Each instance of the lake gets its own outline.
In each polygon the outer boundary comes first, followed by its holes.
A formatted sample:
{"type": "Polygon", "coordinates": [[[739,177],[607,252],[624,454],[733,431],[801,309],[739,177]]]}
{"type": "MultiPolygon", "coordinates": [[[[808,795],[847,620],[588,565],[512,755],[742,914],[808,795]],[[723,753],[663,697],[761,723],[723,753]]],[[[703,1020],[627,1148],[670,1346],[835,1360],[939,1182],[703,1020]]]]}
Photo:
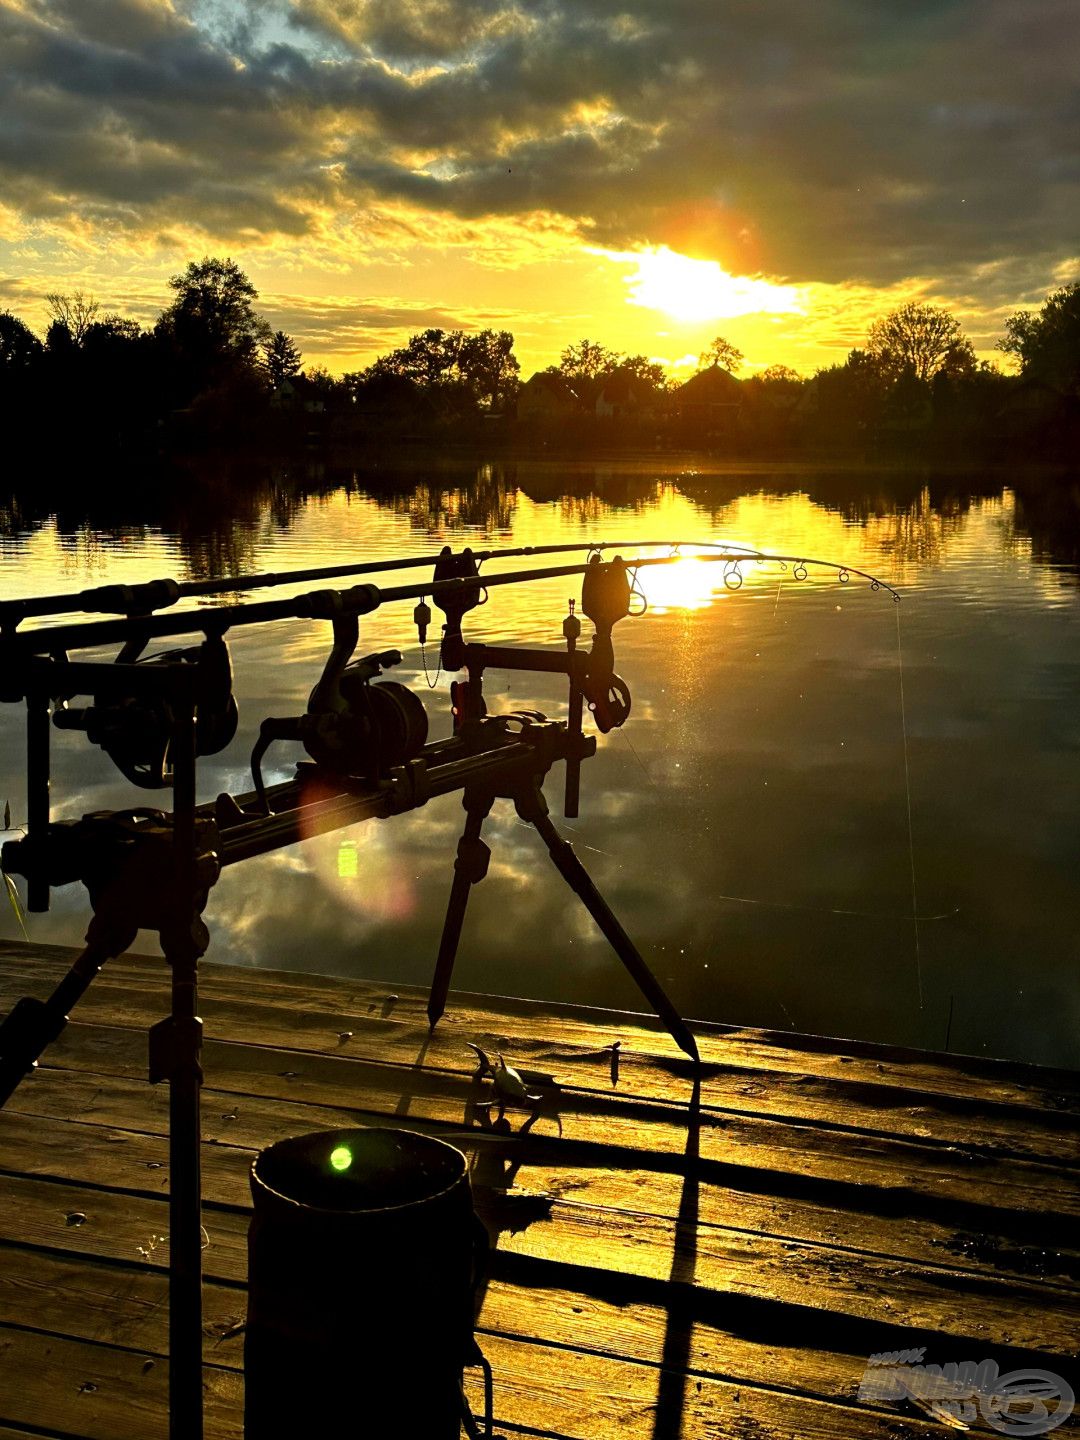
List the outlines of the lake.
{"type": "MultiPolygon", "coordinates": [[[[741,588],[727,588],[722,566],[687,562],[640,576],[649,609],[615,629],[617,667],[633,691],[633,714],[583,767],[581,818],[561,818],[561,766],[547,784],[555,819],[678,1004],[688,1016],[1076,1066],[1080,1061],[1080,895],[1076,843],[1080,806],[1080,600],[1075,545],[1056,527],[1053,489],[1034,504],[998,480],[788,467],[727,469],[704,460],[662,458],[604,463],[537,461],[252,473],[227,482],[217,473],[159,488],[152,476],[106,503],[24,497],[0,513],[3,597],[172,574],[179,580],[476,546],[615,540],[721,541],[836,562],[797,581],[791,567],[744,565],[741,588]],[[901,604],[855,577],[840,583],[838,565],[868,570],[902,592],[901,604]]],[[[446,797],[415,813],[322,837],[226,871],[210,899],[211,959],[423,984],[430,979],[463,815],[458,799],[446,797]]],[[[638,1009],[643,1002],[528,828],[500,801],[484,831],[493,850],[490,874],[472,898],[455,975],[457,987],[638,1009]]],[[[262,717],[300,713],[328,650],[327,624],[293,622],[238,631],[231,638],[241,730],[225,752],[200,761],[200,799],[249,788],[248,759],[262,717]]],[[[562,579],[492,592],[466,625],[471,638],[558,647],[571,586],[562,579]]],[[[167,800],[130,788],[82,735],[54,732],[54,816],[167,800]]],[[[395,674],[424,696],[434,736],[449,733],[449,677],[437,674],[436,645],[420,656],[409,603],[362,621],[362,652],[398,646],[405,658],[395,674]]],[[[553,679],[489,673],[488,706],[565,714],[565,693],[553,679]]],[[[84,891],[71,886],[27,922],[33,940],[79,944],[89,912],[84,891]]],[[[25,816],[21,711],[0,714],[0,790],[16,826],[25,816]]],[[[268,756],[268,778],[290,775],[297,748],[278,744],[268,756]]]]}

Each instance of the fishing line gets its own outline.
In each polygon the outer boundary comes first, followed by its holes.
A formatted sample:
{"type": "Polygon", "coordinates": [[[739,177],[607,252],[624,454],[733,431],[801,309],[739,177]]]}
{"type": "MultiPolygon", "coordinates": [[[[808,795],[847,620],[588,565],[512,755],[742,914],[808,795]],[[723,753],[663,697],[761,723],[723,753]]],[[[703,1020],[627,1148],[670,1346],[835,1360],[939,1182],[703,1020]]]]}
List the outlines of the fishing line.
{"type": "MultiPolygon", "coordinates": [[[[578,848],[585,849],[599,855],[611,857],[612,853],[598,848],[581,840],[567,841],[574,844],[578,848]]],[[[573,834],[578,834],[579,827],[567,825],[555,825],[564,840],[569,840],[565,832],[569,831],[573,834]]],[[[512,816],[513,823],[528,830],[533,830],[532,825],[516,816],[512,816]]]]}
{"type": "MultiPolygon", "coordinates": [[[[909,918],[907,914],[899,915],[883,912],[867,912],[845,908],[812,906],[721,894],[716,894],[712,898],[721,901],[763,908],[812,914],[865,919],[880,922],[892,922],[909,918]]],[[[947,920],[960,913],[960,906],[948,911],[916,917],[920,924],[947,920]]]]}
{"type": "Polygon", "coordinates": [[[920,1010],[924,1008],[916,871],[914,851],[908,734],[906,714],[899,597],[896,599],[897,657],[900,709],[903,743],[904,769],[912,902],[912,917],[916,974],[919,1006],[920,1010]]]}
{"type": "Polygon", "coordinates": [[[655,790],[659,789],[650,772],[642,760],[625,729],[618,732],[625,740],[634,758],[649,784],[655,790]]]}

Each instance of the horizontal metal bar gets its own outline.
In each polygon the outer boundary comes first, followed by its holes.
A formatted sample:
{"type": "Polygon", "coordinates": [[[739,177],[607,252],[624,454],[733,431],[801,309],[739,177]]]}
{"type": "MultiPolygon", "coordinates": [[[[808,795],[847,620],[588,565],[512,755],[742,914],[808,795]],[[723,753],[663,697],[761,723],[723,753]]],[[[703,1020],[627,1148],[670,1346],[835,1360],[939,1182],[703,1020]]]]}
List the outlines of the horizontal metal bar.
{"type": "MultiPolygon", "coordinates": [[[[454,759],[428,768],[424,796],[415,804],[403,806],[400,793],[385,787],[358,794],[345,792],[308,804],[253,819],[221,830],[218,852],[223,867],[294,844],[301,840],[370,819],[381,818],[410,809],[419,808],[429,800],[482,781],[496,783],[527,763],[542,763],[534,746],[512,741],[494,749],[454,759]]],[[[287,782],[288,786],[300,789],[299,782],[287,782]]]]}
{"type": "Polygon", "coordinates": [[[73,661],[43,656],[32,656],[29,661],[31,684],[48,692],[51,697],[85,695],[159,695],[166,692],[178,700],[194,699],[197,681],[197,667],[188,663],[162,661],[151,665],[108,661],[73,661]]]}

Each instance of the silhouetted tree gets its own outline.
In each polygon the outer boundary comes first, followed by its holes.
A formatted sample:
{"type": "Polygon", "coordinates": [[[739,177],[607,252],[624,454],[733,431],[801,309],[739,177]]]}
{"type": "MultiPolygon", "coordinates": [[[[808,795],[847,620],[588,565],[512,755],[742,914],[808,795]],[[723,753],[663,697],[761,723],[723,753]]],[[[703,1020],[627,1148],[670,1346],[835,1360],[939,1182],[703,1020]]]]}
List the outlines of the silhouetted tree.
{"type": "Polygon", "coordinates": [[[796,370],[784,364],[773,364],[762,370],[756,378],[765,384],[790,385],[797,385],[802,383],[802,378],[796,370]]]}
{"type": "Polygon", "coordinates": [[[262,347],[262,362],[272,386],[277,387],[300,372],[302,361],[302,356],[298,346],[284,331],[278,330],[265,340],[262,347]]]}
{"type": "Polygon", "coordinates": [[[67,329],[75,346],[81,345],[88,329],[95,321],[99,311],[98,301],[78,290],[71,295],[60,293],[50,293],[46,295],[49,316],[54,325],[60,325],[67,329]]]}
{"type": "Polygon", "coordinates": [[[663,365],[658,362],[650,361],[645,355],[626,355],[620,359],[617,366],[618,372],[626,375],[658,393],[670,388],[669,377],[663,365]]]}
{"type": "Polygon", "coordinates": [[[1080,395],[1080,282],[1065,287],[1051,294],[1037,313],[1019,312],[1005,321],[1006,337],[997,344],[999,349],[1018,358],[1023,376],[1046,385],[1064,394],[1080,395]]]}
{"type": "Polygon", "coordinates": [[[828,367],[816,374],[812,383],[814,418],[812,428],[818,442],[823,445],[863,443],[873,438],[881,419],[889,383],[877,361],[857,347],[850,352],[844,364],[828,367]]]}
{"type": "Polygon", "coordinates": [[[168,282],[176,297],[158,321],[157,332],[169,341],[187,364],[196,370],[204,381],[213,379],[216,371],[231,365],[251,366],[256,362],[260,343],[269,337],[269,328],[252,306],[258,293],[253,284],[233,260],[207,257],[200,262],[189,262],[183,273],[172,277],[168,282]]]}
{"type": "Polygon", "coordinates": [[[735,375],[746,357],[733,344],[721,336],[717,336],[699,356],[698,371],[718,366],[735,375]]]}
{"type": "Polygon", "coordinates": [[[586,338],[567,347],[561,353],[558,371],[571,383],[576,380],[592,380],[603,374],[613,372],[619,364],[619,357],[617,353],[598,343],[586,338]]]}
{"type": "Polygon", "coordinates": [[[26,372],[41,355],[43,347],[36,335],[17,317],[8,311],[0,311],[0,374],[10,377],[26,372]]]}
{"type": "Polygon", "coordinates": [[[336,379],[325,366],[311,366],[304,371],[304,378],[310,390],[326,403],[332,400],[338,392],[344,390],[343,382],[336,379]]]}
{"type": "Polygon", "coordinates": [[[511,332],[487,330],[464,336],[459,345],[456,364],[461,380],[469,387],[478,404],[495,411],[516,394],[520,365],[513,353],[514,338],[511,332]]]}
{"type": "Polygon", "coordinates": [[[411,380],[424,388],[431,388],[452,379],[464,335],[461,331],[447,332],[434,327],[411,336],[407,344],[376,360],[367,373],[373,377],[394,376],[411,380]]]}
{"type": "Polygon", "coordinates": [[[916,302],[910,302],[871,325],[865,351],[890,380],[897,381],[906,370],[910,370],[918,381],[928,381],[943,367],[974,366],[974,355],[957,320],[944,309],[916,302]]]}
{"type": "Polygon", "coordinates": [[[71,331],[63,321],[54,319],[49,325],[45,337],[45,349],[52,362],[73,363],[78,347],[71,331]]]}
{"type": "Polygon", "coordinates": [[[107,314],[93,324],[88,330],[84,340],[101,339],[129,342],[148,338],[147,334],[137,320],[115,314],[107,314]]]}

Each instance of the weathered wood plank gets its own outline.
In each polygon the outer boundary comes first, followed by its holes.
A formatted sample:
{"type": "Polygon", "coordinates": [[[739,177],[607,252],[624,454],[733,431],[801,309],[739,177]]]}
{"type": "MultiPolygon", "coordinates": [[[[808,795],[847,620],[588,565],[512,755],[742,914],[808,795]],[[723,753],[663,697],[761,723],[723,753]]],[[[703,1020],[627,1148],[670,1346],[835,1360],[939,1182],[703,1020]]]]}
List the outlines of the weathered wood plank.
{"type": "MultiPolygon", "coordinates": [[[[915,1068],[909,1087],[730,1065],[704,1071],[702,1107],[723,1113],[752,1116],[966,1148],[1017,1158],[1045,1158],[1057,1165],[1080,1164],[1080,1132],[1072,1113],[955,1098],[917,1089],[915,1068]]],[[[251,1045],[335,1055],[386,1063],[409,1064],[423,1051],[425,1068],[468,1074],[470,1056],[457,1029],[441,1027],[431,1036],[426,1024],[340,1011],[334,1015],[291,1009],[256,998],[224,999],[204,995],[202,1008],[209,1036],[227,1036],[251,1045]]],[[[503,1048],[515,1062],[553,1072],[561,1084],[580,1091],[685,1104],[687,1081],[684,1063],[620,1048],[616,1086],[613,1082],[612,1055],[601,1046],[588,1051],[535,1039],[478,1031],[472,1039],[488,1050],[503,1048]]],[[[85,996],[76,1013],[80,1024],[146,1029],[162,1015],[163,994],[117,982],[107,987],[100,984],[85,996]]],[[[24,988],[21,977],[0,977],[0,1008],[24,988]]]]}
{"type": "MultiPolygon", "coordinates": [[[[168,1360],[168,1277],[158,1268],[99,1263],[87,1257],[18,1248],[5,1248],[0,1263],[0,1326],[27,1328],[76,1339],[138,1351],[168,1360]]],[[[246,1313],[245,1291],[211,1281],[204,1282],[203,1307],[207,1362],[230,1369],[243,1369],[242,1328],[246,1313]]]]}
{"type": "MultiPolygon", "coordinates": [[[[883,1338],[862,1326],[854,1337],[854,1352],[820,1350],[799,1343],[797,1334],[771,1321],[731,1329],[702,1307],[675,1316],[664,1305],[637,1298],[619,1304],[584,1292],[540,1286],[521,1287],[495,1280],[487,1288],[481,1318],[482,1331],[507,1338],[530,1340],[658,1366],[675,1351],[685,1356],[685,1365],[697,1375],[749,1384],[761,1377],[773,1388],[845,1405],[853,1404],[868,1352],[883,1338]]],[[[123,1346],[163,1359],[167,1354],[167,1279],[158,1269],[96,1264],[85,1259],[17,1250],[6,1252],[0,1274],[0,1325],[20,1323],[24,1304],[33,1303],[35,1328],[80,1339],[123,1346]]],[[[206,1358],[215,1365],[239,1370],[243,1363],[244,1292],[210,1281],[204,1291],[206,1358]]],[[[1039,1358],[998,1354],[1011,1369],[1039,1358]]],[[[903,1330],[896,1342],[912,1343],[912,1332],[903,1330]]]]}
{"type": "Polygon", "coordinates": [[[46,1431],[42,1429],[36,1429],[32,1432],[27,1430],[17,1429],[5,1424],[0,1424],[0,1440],[66,1440],[66,1437],[59,1436],[56,1431],[46,1431]]]}
{"type": "MultiPolygon", "coordinates": [[[[1075,1290],[1080,1283],[1080,1252],[1047,1246],[1045,1234],[1033,1230],[1027,1247],[1014,1236],[981,1231],[978,1247],[954,1228],[923,1217],[914,1225],[906,1214],[885,1216],[838,1210],[798,1196],[776,1197],[705,1182],[697,1192],[698,1223],[871,1254],[984,1275],[1010,1273],[1075,1290]]],[[[675,1219],[683,1199],[684,1178],[675,1172],[610,1168],[560,1162],[558,1145],[551,1147],[409,1120],[409,1126],[452,1140],[469,1155],[476,1186],[498,1193],[509,1180],[521,1192],[675,1219]]],[[[162,1121],[160,1134],[7,1112],[0,1119],[0,1170],[162,1195],[168,1188],[168,1149],[162,1121]]],[[[207,1093],[202,1167],[206,1197],[219,1203],[245,1207],[249,1201],[248,1168],[257,1149],[293,1134],[385,1120],[342,1110],[246,1099],[242,1107],[213,1109],[214,1092],[207,1093]]],[[[142,1090],[128,1082],[119,1082],[137,1113],[142,1090]]],[[[69,1096],[74,1113],[79,1113],[79,1097],[69,1096]]]]}
{"type": "MultiPolygon", "coordinates": [[[[958,1336],[969,1336],[974,1323],[983,1342],[1067,1354],[1080,1330],[1080,1297],[1062,1290],[937,1268],[699,1224],[693,1225],[557,1200],[549,1205],[523,1207],[530,1221],[518,1230],[513,1215],[498,1236],[495,1273],[505,1257],[630,1277],[649,1282],[665,1281],[675,1270],[705,1289],[755,1302],[797,1306],[827,1316],[851,1316],[879,1326],[902,1325],[958,1336]]],[[[164,1199],[41,1181],[19,1176],[0,1176],[0,1241],[126,1261],[166,1265],[168,1220],[164,1199]]],[[[204,1210],[206,1275],[241,1284],[246,1276],[246,1214],[210,1203],[204,1210]]]]}
{"type": "MultiPolygon", "coordinates": [[[[30,1331],[7,1328],[0,1331],[0,1418],[9,1423],[56,1430],[93,1440],[154,1440],[167,1434],[168,1367],[152,1356],[30,1331]]],[[[242,1440],[242,1379],[234,1372],[207,1366],[203,1373],[207,1440],[242,1440]]]]}
{"type": "MultiPolygon", "coordinates": [[[[921,1202],[951,1201],[1076,1220],[1080,1215],[1080,1187],[1076,1176],[1037,1162],[1013,1162],[972,1152],[922,1145],[916,1142],[799,1126],[757,1117],[730,1116],[703,1111],[697,1139],[701,1160],[822,1181],[901,1192],[921,1202]]],[[[472,1128],[482,1091],[462,1074],[391,1066],[339,1056],[324,1056],[209,1040],[204,1047],[203,1064],[213,1089],[230,1094],[293,1099],[399,1117],[403,1115],[472,1128]]],[[[567,1090],[558,1097],[557,1117],[564,1140],[616,1147],[640,1156],[642,1167],[655,1162],[644,1157],[681,1157],[687,1145],[686,1110],[567,1090]]],[[[49,1051],[41,1069],[137,1078],[145,1073],[145,1037],[137,1030],[72,1023],[49,1051]]],[[[21,1109],[25,1083],[11,1104],[21,1109]]],[[[553,1128],[551,1117],[540,1124],[553,1128]]]]}
{"type": "MultiPolygon", "coordinates": [[[[711,1437],[721,1440],[793,1440],[868,1440],[868,1435],[902,1435],[904,1440],[941,1435],[940,1426],[905,1419],[899,1432],[893,1415],[664,1370],[576,1350],[564,1350],[490,1336],[483,1346],[498,1378],[495,1420],[504,1425],[548,1424],[565,1440],[672,1440],[711,1437]]],[[[481,1402],[477,1387],[472,1386],[470,1398],[475,1407],[481,1402]]]]}
{"type": "MultiPolygon", "coordinates": [[[[754,1376],[767,1377],[770,1386],[846,1404],[855,1399],[866,1356],[796,1347],[790,1334],[775,1327],[769,1339],[700,1321],[701,1311],[674,1316],[661,1304],[636,1298],[632,1304],[618,1303],[580,1291],[540,1286],[519,1286],[495,1279],[486,1286],[480,1322],[482,1330],[509,1338],[531,1339],[659,1366],[675,1344],[686,1352],[688,1366],[699,1374],[751,1383],[754,1376]]],[[[135,1350],[164,1359],[168,1356],[168,1277],[158,1268],[125,1266],[36,1250],[7,1249],[0,1267],[0,1326],[31,1327],[48,1333],[135,1350]]],[[[203,1311],[206,1360],[217,1366],[242,1370],[245,1291],[210,1280],[204,1283],[203,1311]]]]}
{"type": "MultiPolygon", "coordinates": [[[[917,1088],[945,1096],[1055,1110],[1080,1106],[1080,1081],[1076,1073],[977,1057],[913,1051],[865,1042],[694,1022],[706,1062],[737,1065],[910,1088],[917,1070],[917,1088]]],[[[681,1053],[652,1016],[505,997],[453,992],[451,1008],[440,1025],[472,1038],[473,1031],[512,1035],[550,1045],[594,1049],[620,1037],[627,1049],[677,1060],[681,1053]]],[[[205,998],[250,1000],[256,986],[260,999],[292,1011],[389,1018],[422,1024],[427,996],[423,988],[302,973],[223,966],[204,961],[201,971],[205,998]]],[[[26,961],[43,994],[75,955],[72,949],[0,941],[4,973],[15,975],[26,961]],[[45,977],[42,961],[52,967],[45,977]]],[[[154,956],[125,955],[110,963],[96,985],[144,983],[166,1003],[165,963],[154,956]]]]}
{"type": "MultiPolygon", "coordinates": [[[[617,1435],[628,1440],[654,1440],[654,1436],[754,1436],[756,1440],[866,1440],[868,1426],[882,1433],[895,1424],[885,1414],[703,1378],[693,1378],[589,1353],[492,1336],[484,1346],[499,1377],[495,1418],[500,1426],[558,1440],[606,1440],[617,1435]]],[[[0,1374],[25,1376],[22,1386],[4,1388],[11,1422],[53,1427],[92,1440],[156,1440],[167,1433],[167,1366],[139,1353],[33,1332],[0,1329],[0,1374]]],[[[240,1440],[242,1429],[241,1380],[235,1372],[208,1366],[203,1374],[207,1440],[240,1440]]],[[[940,1434],[940,1428],[920,1421],[904,1422],[903,1435],[915,1440],[940,1434]]]]}

